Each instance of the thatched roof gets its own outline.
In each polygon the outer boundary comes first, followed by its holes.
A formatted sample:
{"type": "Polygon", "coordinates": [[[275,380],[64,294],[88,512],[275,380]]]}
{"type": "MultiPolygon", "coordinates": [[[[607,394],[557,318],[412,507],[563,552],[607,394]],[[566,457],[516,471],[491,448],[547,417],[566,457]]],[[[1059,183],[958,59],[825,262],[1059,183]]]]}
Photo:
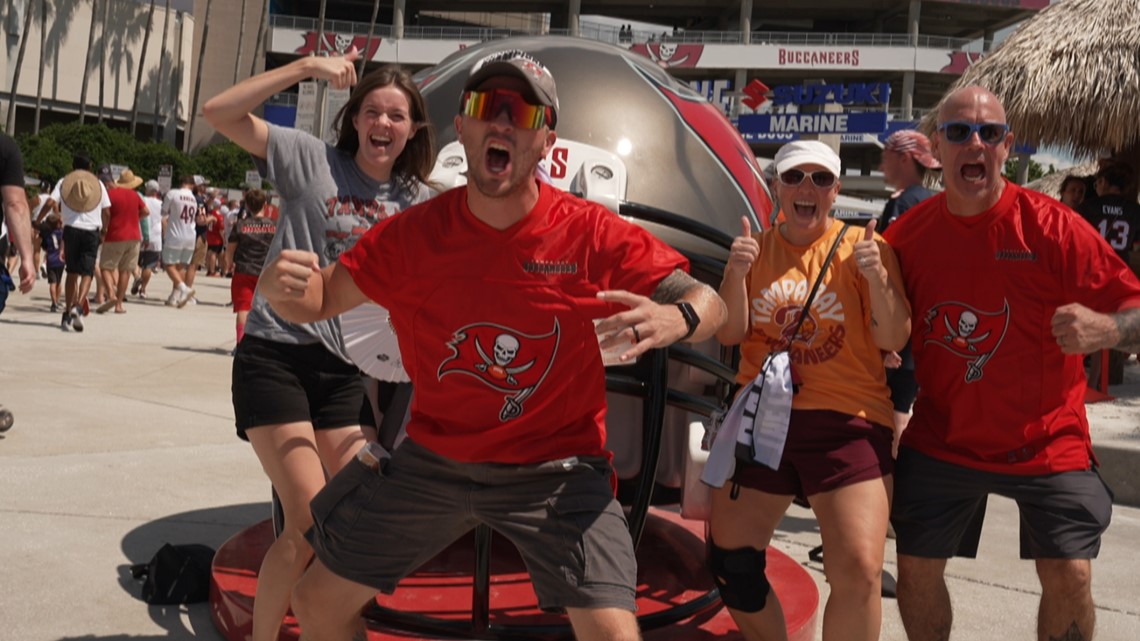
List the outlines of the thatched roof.
{"type": "Polygon", "coordinates": [[[1059,200],[1060,194],[1060,187],[1065,178],[1070,175],[1086,177],[1096,174],[1099,168],[1099,162],[1095,160],[1081,165],[1056,171],[1041,178],[1025,185],[1026,188],[1046,194],[1059,200]]]}
{"type": "MultiPolygon", "coordinates": [[[[1001,99],[1017,141],[1043,146],[1057,146],[1078,157],[1091,157],[1102,151],[1116,151],[1140,145],[1140,3],[1136,0],[1062,0],[1041,11],[965,72],[950,89],[971,85],[985,86],[1001,99]]],[[[924,118],[921,129],[929,132],[934,129],[937,108],[924,118]]]]}

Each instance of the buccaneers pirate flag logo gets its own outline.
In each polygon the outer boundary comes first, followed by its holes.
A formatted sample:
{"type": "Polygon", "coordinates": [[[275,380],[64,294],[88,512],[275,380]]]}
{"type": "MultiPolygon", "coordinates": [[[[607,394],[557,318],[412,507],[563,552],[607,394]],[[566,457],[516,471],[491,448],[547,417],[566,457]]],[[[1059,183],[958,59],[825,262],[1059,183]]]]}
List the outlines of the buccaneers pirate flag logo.
{"type": "Polygon", "coordinates": [[[938,345],[963,358],[968,359],[965,380],[969,384],[983,377],[983,368],[999,347],[1004,337],[1009,321],[1009,301],[1003,301],[1003,308],[996,312],[984,312],[964,303],[956,302],[941,303],[931,307],[925,317],[926,327],[922,345],[938,345]]]}
{"type": "Polygon", "coordinates": [[[504,402],[499,417],[503,422],[522,416],[524,402],[542,383],[549,371],[556,355],[560,336],[559,324],[556,318],[551,332],[543,335],[529,335],[501,325],[489,323],[478,323],[465,326],[456,331],[448,344],[454,353],[442,363],[437,375],[440,380],[446,374],[457,373],[472,376],[494,390],[505,393],[504,402]]]}

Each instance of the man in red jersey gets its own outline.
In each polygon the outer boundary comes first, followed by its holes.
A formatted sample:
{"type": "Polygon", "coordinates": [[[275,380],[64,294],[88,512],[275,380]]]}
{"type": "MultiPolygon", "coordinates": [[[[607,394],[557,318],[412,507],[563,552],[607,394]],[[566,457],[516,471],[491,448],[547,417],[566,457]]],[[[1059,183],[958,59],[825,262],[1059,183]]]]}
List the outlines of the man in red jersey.
{"type": "Polygon", "coordinates": [[[397,582],[478,523],[488,524],[515,544],[527,564],[541,608],[565,609],[578,639],[638,639],[635,611],[636,570],[633,547],[621,507],[613,497],[611,456],[605,449],[605,384],[598,335],[605,349],[626,343],[623,361],[679,340],[699,341],[711,337],[724,319],[724,304],[713,290],[685,274],[686,260],[647,232],[604,209],[535,179],[535,168],[554,146],[558,103],[553,76],[539,61],[520,51],[506,51],[480,60],[467,80],[455,126],[468,158],[468,183],[375,226],[323,273],[314,254],[287,250],[268,266],[258,285],[277,313],[293,323],[330,317],[371,298],[388,309],[416,392],[406,439],[390,456],[368,447],[312,501],[315,527],[308,533],[317,558],[295,590],[292,604],[304,631],[313,638],[347,640],[359,627],[359,611],[379,591],[392,592],[397,582]]]}
{"type": "Polygon", "coordinates": [[[1016,499],[1021,515],[1021,558],[1034,559],[1042,588],[1038,627],[1038,639],[1092,639],[1095,619],[1091,590],[1091,564],[1111,516],[1111,494],[1097,473],[1083,401],[1086,384],[1081,355],[1105,348],[1135,351],[1140,345],[1140,282],[1093,228],[1059,202],[1006,181],[1000,174],[1013,143],[1002,105],[992,93],[975,85],[953,92],[941,106],[933,146],[944,168],[945,192],[918,205],[884,234],[899,258],[915,318],[912,343],[920,392],[898,456],[892,523],[898,536],[898,603],[910,641],[949,640],[953,611],[943,574],[949,556],[975,557],[987,495],[994,493],[1016,499]]]}

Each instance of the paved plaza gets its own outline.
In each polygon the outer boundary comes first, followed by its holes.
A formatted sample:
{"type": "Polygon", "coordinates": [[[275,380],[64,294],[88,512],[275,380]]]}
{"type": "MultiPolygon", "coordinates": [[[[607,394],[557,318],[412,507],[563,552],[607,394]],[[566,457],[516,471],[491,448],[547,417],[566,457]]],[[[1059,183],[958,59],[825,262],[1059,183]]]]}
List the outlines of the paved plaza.
{"type": "MultiPolygon", "coordinates": [[[[153,282],[149,301],[130,300],[126,314],[89,315],[84,333],[60,332],[58,314],[49,313],[45,282],[38,282],[30,297],[13,294],[0,320],[0,403],[15,414],[15,425],[0,443],[0,641],[220,641],[205,603],[184,607],[151,607],[138,599],[139,584],[130,577],[128,566],[146,561],[164,543],[203,543],[216,547],[242,528],[268,517],[269,486],[249,446],[235,437],[229,393],[233,323],[227,279],[198,277],[198,304],[180,310],[162,306],[170,283],[160,275],[153,282]]],[[[991,500],[979,560],[950,562],[950,588],[956,606],[955,639],[1033,640],[1038,588],[1031,563],[1017,561],[1017,514],[1008,501],[991,500]]],[[[1098,604],[1098,640],[1130,641],[1140,638],[1140,509],[1118,504],[1099,559],[1094,564],[1094,594],[1098,604]]],[[[1095,438],[1111,485],[1132,488],[1117,498],[1140,506],[1137,488],[1140,457],[1140,368],[1133,361],[1126,370],[1126,384],[1111,389],[1121,399],[1089,406],[1095,438]]],[[[805,565],[826,595],[820,564],[807,561],[807,551],[818,543],[818,529],[809,512],[794,507],[777,534],[775,545],[805,565]]],[[[903,641],[896,605],[890,600],[884,606],[884,641],[903,641]]],[[[888,541],[887,571],[895,571],[893,542],[888,541]]]]}

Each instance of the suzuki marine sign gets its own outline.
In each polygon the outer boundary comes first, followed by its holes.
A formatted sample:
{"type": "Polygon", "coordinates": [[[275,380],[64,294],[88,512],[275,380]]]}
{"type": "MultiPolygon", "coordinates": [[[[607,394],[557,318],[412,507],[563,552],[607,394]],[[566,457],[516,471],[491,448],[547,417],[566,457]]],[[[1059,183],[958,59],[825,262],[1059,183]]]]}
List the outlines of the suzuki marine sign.
{"type": "Polygon", "coordinates": [[[805,114],[801,113],[741,115],[738,120],[738,129],[747,140],[750,134],[836,134],[859,133],[881,133],[886,129],[887,116],[886,112],[865,112],[863,113],[817,113],[805,114]]]}

